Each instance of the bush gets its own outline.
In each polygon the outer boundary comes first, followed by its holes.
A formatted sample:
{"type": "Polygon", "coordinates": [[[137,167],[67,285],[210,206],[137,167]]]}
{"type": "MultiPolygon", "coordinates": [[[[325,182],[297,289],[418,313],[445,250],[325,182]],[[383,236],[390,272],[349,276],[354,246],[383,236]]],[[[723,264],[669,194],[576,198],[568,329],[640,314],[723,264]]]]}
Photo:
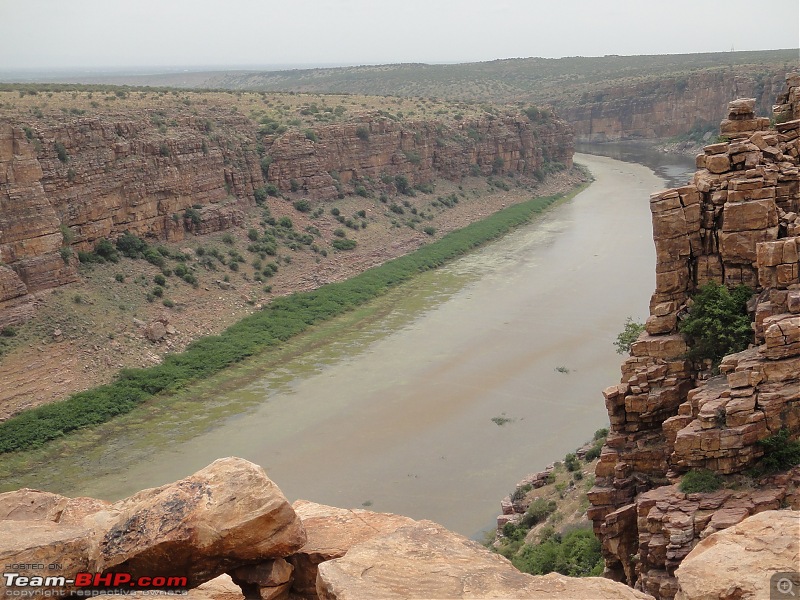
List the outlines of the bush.
{"type": "Polygon", "coordinates": [[[175,305],[173,301],[169,299],[163,299],[162,303],[165,307],[169,308],[173,308],[175,305]]]}
{"type": "Polygon", "coordinates": [[[278,222],[279,226],[287,229],[291,229],[293,228],[293,224],[292,220],[288,217],[284,216],[283,218],[282,216],[278,222]]]}
{"type": "Polygon", "coordinates": [[[429,236],[433,236],[436,232],[436,228],[431,226],[427,226],[423,228],[423,232],[429,236]]]}
{"type": "Polygon", "coordinates": [[[297,192],[300,188],[300,186],[299,182],[295,179],[291,179],[290,182],[290,191],[293,192],[297,192]]]}
{"type": "Polygon", "coordinates": [[[628,316],[626,320],[622,332],[619,333],[614,343],[614,345],[618,354],[622,354],[626,353],[630,354],[632,345],[638,338],[638,337],[645,328],[644,324],[633,321],[632,317],[628,316]]]}
{"type": "Polygon", "coordinates": [[[318,137],[316,133],[312,130],[311,129],[307,129],[304,133],[305,134],[305,138],[313,142],[317,142],[318,141],[318,137]]]}
{"type": "Polygon", "coordinates": [[[266,200],[268,195],[265,187],[261,187],[254,190],[255,203],[259,206],[263,205],[266,200]]]}
{"type": "Polygon", "coordinates": [[[528,508],[522,520],[522,524],[529,529],[535,525],[546,520],[549,516],[557,510],[557,503],[553,500],[548,501],[543,498],[536,498],[528,508]]]}
{"type": "Polygon", "coordinates": [[[159,286],[163,286],[162,287],[166,285],[166,280],[163,274],[158,274],[154,276],[154,283],[159,286]]]}
{"type": "Polygon", "coordinates": [[[363,141],[367,141],[370,135],[369,128],[365,126],[358,126],[356,129],[356,136],[363,141]]]}
{"type": "Polygon", "coordinates": [[[706,469],[696,469],[688,472],[684,475],[679,486],[680,491],[687,493],[707,493],[719,490],[722,485],[722,480],[720,476],[714,472],[706,469]]]}
{"type": "Polygon", "coordinates": [[[298,212],[307,213],[311,211],[311,207],[308,201],[304,199],[294,201],[293,206],[298,212]]]}
{"type": "Polygon", "coordinates": [[[410,186],[409,182],[406,176],[402,175],[397,175],[394,179],[394,183],[395,187],[399,193],[404,194],[408,194],[413,191],[410,186]]]}
{"type": "Polygon", "coordinates": [[[123,283],[125,281],[125,277],[123,274],[119,273],[118,273],[116,274],[115,275],[115,281],[119,283],[123,283]]]}
{"type": "Polygon", "coordinates": [[[331,241],[331,246],[338,250],[351,250],[355,248],[358,243],[354,240],[342,238],[337,238],[331,241]]]}
{"type": "Polygon", "coordinates": [[[140,238],[128,232],[126,232],[116,240],[116,248],[125,256],[131,258],[141,258],[148,246],[146,242],[140,238]]]}
{"type": "Polygon", "coordinates": [[[602,574],[604,564],[601,554],[601,544],[590,528],[579,528],[562,535],[554,533],[538,544],[524,546],[517,556],[512,557],[512,562],[519,570],[536,575],[542,575],[553,572],[575,577],[598,576],[602,574]]]}
{"type": "Polygon", "coordinates": [[[164,267],[166,262],[163,256],[156,249],[149,247],[144,251],[144,257],[146,261],[160,268],[164,267]]]}
{"type": "Polygon", "coordinates": [[[268,196],[276,197],[279,195],[279,191],[276,185],[271,183],[269,183],[264,188],[268,196]]]}
{"type": "Polygon", "coordinates": [[[780,471],[784,471],[792,468],[800,463],[800,441],[790,441],[790,434],[788,430],[783,428],[778,433],[757,442],[758,445],[764,448],[764,454],[758,465],[759,470],[766,474],[774,473],[780,471]]]}
{"type": "Polygon", "coordinates": [[[564,463],[567,470],[571,472],[576,471],[580,469],[580,462],[577,457],[574,453],[568,453],[565,458],[564,463]]]}
{"type": "Polygon", "coordinates": [[[260,164],[262,174],[265,180],[267,179],[268,175],[269,168],[272,162],[272,158],[268,156],[265,156],[261,159],[260,164]]]}
{"type": "Polygon", "coordinates": [[[697,360],[711,359],[713,365],[718,365],[723,356],[745,350],[753,340],[753,333],[747,312],[746,305],[753,291],[745,286],[739,286],[730,292],[726,287],[710,281],[693,297],[693,302],[688,315],[679,325],[679,330],[689,338],[690,349],[688,353],[689,358],[697,360]]]}
{"type": "Polygon", "coordinates": [[[69,159],[69,156],[64,145],[60,142],[56,141],[54,147],[56,154],[58,158],[62,163],[66,163],[69,159]]]}
{"type": "Polygon", "coordinates": [[[11,337],[15,337],[17,334],[17,330],[12,326],[4,326],[0,332],[0,336],[9,338],[11,337]]]}
{"type": "Polygon", "coordinates": [[[114,247],[108,239],[102,237],[95,245],[95,254],[105,260],[116,263],[119,259],[119,255],[114,247]]]}

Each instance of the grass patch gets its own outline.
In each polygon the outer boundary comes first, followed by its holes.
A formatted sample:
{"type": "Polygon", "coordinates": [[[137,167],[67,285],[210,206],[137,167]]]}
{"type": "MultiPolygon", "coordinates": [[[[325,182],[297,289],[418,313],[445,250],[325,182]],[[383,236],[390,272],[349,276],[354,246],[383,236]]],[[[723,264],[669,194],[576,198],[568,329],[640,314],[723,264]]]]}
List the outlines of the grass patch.
{"type": "Polygon", "coordinates": [[[722,485],[722,478],[716,473],[706,469],[699,469],[690,471],[684,475],[679,486],[680,491],[684,493],[707,493],[716,491],[720,489],[722,485]]]}
{"type": "Polygon", "coordinates": [[[113,383],[72,395],[68,399],[26,411],[0,424],[0,454],[38,447],[78,429],[95,426],[129,412],[158,393],[172,393],[288,340],[313,325],[353,309],[378,296],[415,275],[442,265],[528,221],[564,196],[557,195],[534,199],[506,208],[485,219],[453,232],[413,253],[390,261],[345,281],[327,285],[309,292],[299,292],[275,300],[262,310],[246,317],[220,334],[199,339],[188,346],[184,352],[167,356],[159,366],[137,369],[122,369],[113,383]]]}

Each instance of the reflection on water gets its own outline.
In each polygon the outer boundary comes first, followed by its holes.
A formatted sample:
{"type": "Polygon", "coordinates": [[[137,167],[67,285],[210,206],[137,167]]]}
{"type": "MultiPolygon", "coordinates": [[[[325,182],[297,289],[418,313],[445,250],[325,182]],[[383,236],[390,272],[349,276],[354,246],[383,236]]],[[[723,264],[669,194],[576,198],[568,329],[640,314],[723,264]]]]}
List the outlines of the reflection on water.
{"type": "Polygon", "coordinates": [[[669,187],[680,187],[686,184],[692,177],[696,169],[695,162],[692,158],[679,154],[661,152],[646,143],[631,141],[622,141],[620,142],[592,143],[576,143],[576,151],[581,153],[605,156],[626,162],[642,164],[650,168],[667,181],[669,187]]]}

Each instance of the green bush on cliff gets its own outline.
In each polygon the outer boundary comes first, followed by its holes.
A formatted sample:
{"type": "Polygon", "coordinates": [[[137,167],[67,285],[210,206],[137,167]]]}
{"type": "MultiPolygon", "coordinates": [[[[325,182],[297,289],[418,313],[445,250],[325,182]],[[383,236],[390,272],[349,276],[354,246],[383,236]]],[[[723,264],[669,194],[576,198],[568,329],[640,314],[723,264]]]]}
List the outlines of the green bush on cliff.
{"type": "Polygon", "coordinates": [[[764,455],[757,465],[756,470],[758,475],[765,474],[769,474],[790,469],[800,464],[800,440],[790,441],[790,431],[784,428],[775,434],[757,442],[764,450],[764,455]]]}
{"type": "Polygon", "coordinates": [[[628,316],[626,320],[622,332],[619,333],[614,343],[614,345],[618,354],[622,354],[626,353],[630,354],[632,345],[638,338],[641,333],[645,328],[644,324],[633,321],[632,317],[628,316]]]}
{"type": "Polygon", "coordinates": [[[600,542],[594,534],[590,527],[576,529],[560,534],[551,531],[540,543],[525,545],[517,555],[512,558],[512,562],[519,570],[536,575],[542,575],[553,572],[575,577],[598,576],[602,574],[603,566],[600,542]]]}
{"type": "Polygon", "coordinates": [[[722,485],[722,478],[716,473],[706,469],[696,469],[688,472],[684,475],[679,486],[680,491],[687,493],[707,493],[717,491],[722,485]]]}
{"type": "Polygon", "coordinates": [[[77,429],[100,424],[116,416],[129,412],[155,394],[177,390],[281,343],[302,332],[312,325],[346,312],[384,293],[415,275],[442,265],[528,221],[562,196],[538,198],[508,207],[483,220],[451,233],[413,253],[394,259],[345,281],[329,284],[309,292],[297,292],[288,296],[274,299],[269,305],[239,321],[220,334],[201,338],[190,344],[184,352],[166,356],[161,364],[147,368],[121,370],[113,383],[72,395],[68,399],[31,409],[0,423],[0,454],[37,447],[77,429]]]}
{"type": "Polygon", "coordinates": [[[690,347],[688,357],[695,360],[710,359],[714,365],[718,364],[724,356],[744,350],[753,340],[753,334],[746,306],[753,292],[746,286],[738,286],[731,292],[727,288],[712,281],[700,288],[699,292],[692,297],[693,303],[685,320],[680,323],[679,329],[688,339],[690,347]]]}

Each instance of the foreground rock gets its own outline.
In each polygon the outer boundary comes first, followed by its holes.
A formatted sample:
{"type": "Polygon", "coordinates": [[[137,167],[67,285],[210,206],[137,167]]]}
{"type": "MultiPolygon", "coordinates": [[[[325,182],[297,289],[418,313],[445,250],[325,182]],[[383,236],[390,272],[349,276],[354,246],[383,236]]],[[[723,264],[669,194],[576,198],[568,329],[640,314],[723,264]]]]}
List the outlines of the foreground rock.
{"type": "Polygon", "coordinates": [[[199,472],[175,483],[144,491],[111,505],[91,499],[74,499],[32,490],[23,490],[0,495],[0,550],[3,564],[62,564],[62,571],[47,574],[70,577],[79,571],[101,572],[105,571],[128,572],[135,578],[142,576],[187,577],[188,587],[195,587],[237,566],[288,556],[303,545],[306,539],[301,522],[281,492],[260,467],[241,458],[219,459],[199,472]]]}
{"type": "Polygon", "coordinates": [[[322,563],[319,567],[317,590],[322,600],[374,600],[445,598],[521,598],[542,599],[561,598],[598,600],[602,599],[651,598],[624,585],[600,578],[569,578],[554,574],[542,577],[536,577],[519,572],[504,558],[488,551],[479,545],[428,521],[421,521],[413,525],[403,527],[394,532],[353,546],[344,557],[322,563]]]}
{"type": "Polygon", "coordinates": [[[784,510],[764,512],[748,518],[737,525],[713,534],[699,543],[685,559],[675,573],[680,587],[675,600],[720,600],[770,597],[770,579],[773,574],[783,572],[796,572],[800,563],[800,512],[784,510]]]}
{"type": "Polygon", "coordinates": [[[323,562],[344,556],[352,546],[395,531],[399,528],[415,524],[414,520],[404,516],[360,510],[342,509],[314,503],[299,499],[292,506],[301,520],[307,535],[307,542],[299,551],[288,559],[294,567],[294,583],[291,590],[295,597],[312,600],[317,598],[316,585],[318,565],[323,562]]]}

